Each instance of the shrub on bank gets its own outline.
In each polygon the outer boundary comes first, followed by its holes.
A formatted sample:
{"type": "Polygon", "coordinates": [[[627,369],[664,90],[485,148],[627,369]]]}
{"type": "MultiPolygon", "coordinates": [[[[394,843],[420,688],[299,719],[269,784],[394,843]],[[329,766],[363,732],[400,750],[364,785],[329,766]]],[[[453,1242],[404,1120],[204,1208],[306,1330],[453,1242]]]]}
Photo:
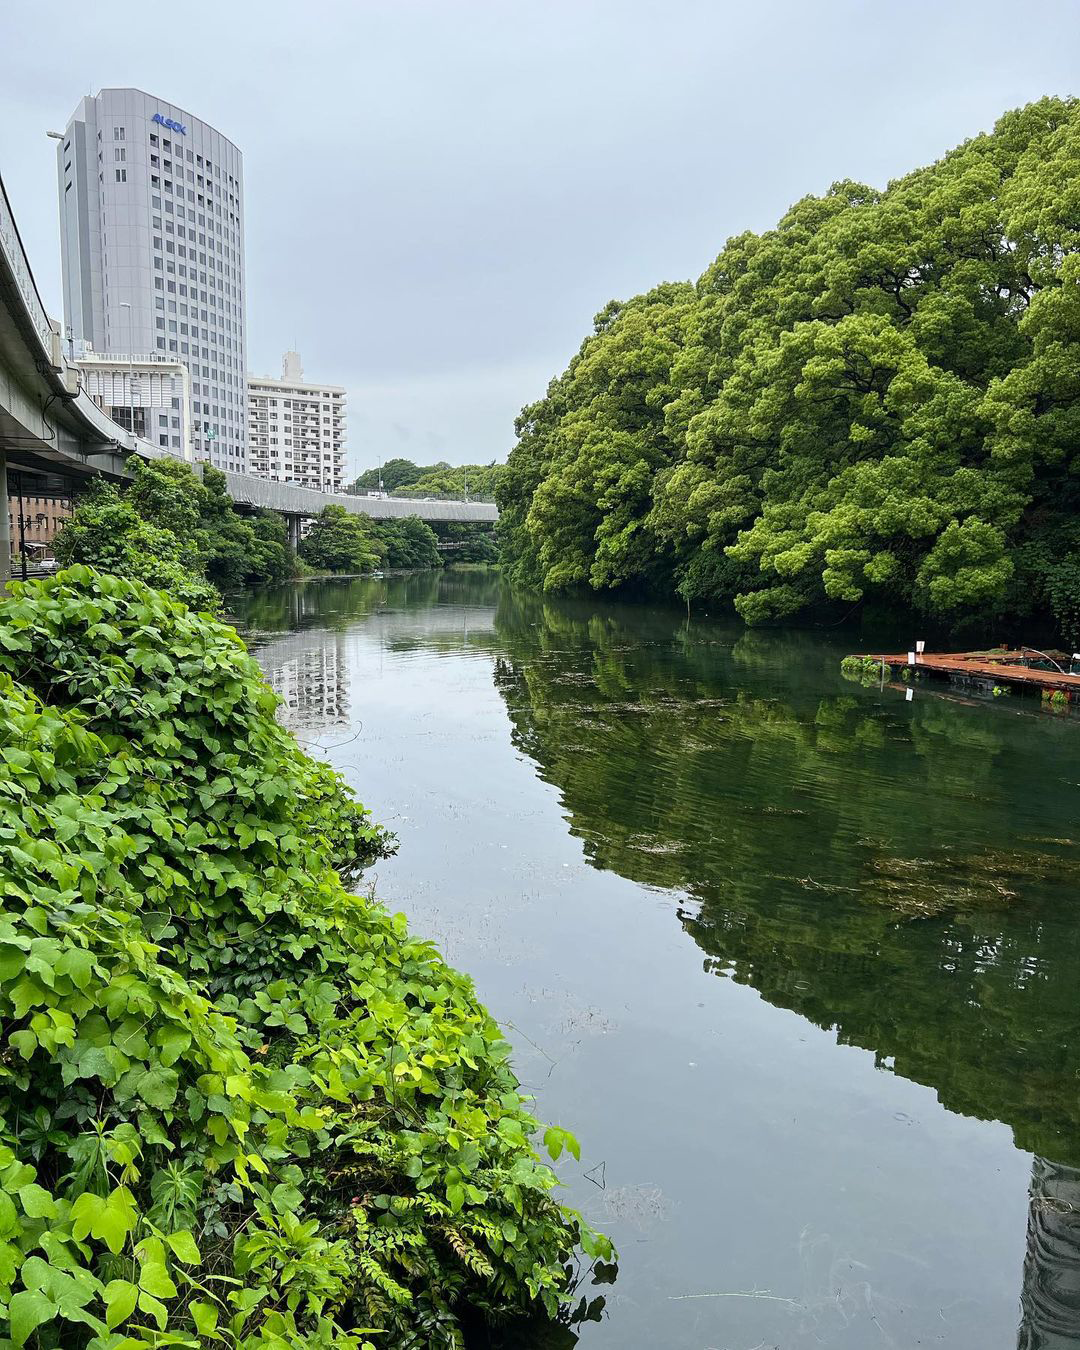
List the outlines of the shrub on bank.
{"type": "MultiPolygon", "coordinates": [[[[465,1307],[502,1319],[540,1302],[554,1313],[577,1247],[606,1258],[610,1244],[550,1197],[555,1180],[531,1147],[535,1126],[508,1063],[509,1049],[467,980],[375,902],[349,893],[345,886],[391,845],[333,770],[308,758],[275,719],[276,700],[233,630],[136,581],[77,567],[40,583],[15,587],[0,607],[0,982],[0,1334],[16,1345],[122,1350],[144,1347],[434,1347],[460,1344],[459,1317],[465,1307]]],[[[553,1128],[544,1139],[554,1156],[573,1138],[553,1128]]]]}

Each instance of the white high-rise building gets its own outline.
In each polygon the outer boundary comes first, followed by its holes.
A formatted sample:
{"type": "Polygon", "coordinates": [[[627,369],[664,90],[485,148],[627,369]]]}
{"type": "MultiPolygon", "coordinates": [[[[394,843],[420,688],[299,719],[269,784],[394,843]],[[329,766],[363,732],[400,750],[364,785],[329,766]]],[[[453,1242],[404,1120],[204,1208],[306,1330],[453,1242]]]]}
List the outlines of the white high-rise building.
{"type": "Polygon", "coordinates": [[[346,450],[346,395],[343,387],[306,381],[298,352],[284,353],[281,379],[248,375],[248,470],[255,475],[334,493],[344,490],[346,450]]]}
{"type": "Polygon", "coordinates": [[[192,454],[223,469],[246,471],[247,404],[244,319],[243,176],[242,154],[227,138],[185,110],[135,89],[106,89],[82,99],[57,148],[65,314],[69,338],[89,343],[99,357],[116,357],[120,365],[129,353],[157,354],[184,364],[190,373],[190,417],[192,454]]]}

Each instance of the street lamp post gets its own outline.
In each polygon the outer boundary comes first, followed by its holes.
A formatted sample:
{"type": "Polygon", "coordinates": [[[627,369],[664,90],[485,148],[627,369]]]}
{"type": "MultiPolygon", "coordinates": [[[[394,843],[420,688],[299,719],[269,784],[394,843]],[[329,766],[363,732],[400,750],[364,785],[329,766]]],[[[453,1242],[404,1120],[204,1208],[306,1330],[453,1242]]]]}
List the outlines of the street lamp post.
{"type": "Polygon", "coordinates": [[[20,471],[17,475],[17,489],[19,512],[18,522],[19,532],[19,540],[22,580],[26,581],[28,577],[25,537],[25,530],[26,520],[24,507],[22,474],[20,471]]]}

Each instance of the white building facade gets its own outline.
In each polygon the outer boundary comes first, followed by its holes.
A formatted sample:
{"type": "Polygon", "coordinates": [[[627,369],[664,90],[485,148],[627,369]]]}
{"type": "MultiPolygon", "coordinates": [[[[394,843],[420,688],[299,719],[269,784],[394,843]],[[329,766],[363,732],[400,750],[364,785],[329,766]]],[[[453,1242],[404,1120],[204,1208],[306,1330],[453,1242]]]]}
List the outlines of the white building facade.
{"type": "Polygon", "coordinates": [[[168,453],[189,462],[193,460],[191,413],[192,400],[190,375],[186,366],[159,353],[102,355],[93,351],[87,343],[75,344],[75,361],[82,374],[83,388],[95,403],[116,422],[168,453]]]}
{"type": "MultiPolygon", "coordinates": [[[[189,373],[189,442],[193,456],[227,470],[247,471],[247,414],[244,307],[243,168],[241,152],[224,136],[183,109],[135,89],[118,87],[82,99],[57,147],[65,315],[68,336],[122,367],[129,353],[146,353],[183,364],[189,373]]],[[[172,449],[171,404],[169,428],[148,427],[154,444],[167,431],[172,449]]]]}
{"type": "Polygon", "coordinates": [[[248,375],[248,472],[262,477],[339,494],[345,487],[346,447],[346,393],[342,387],[305,380],[299,354],[290,351],[283,356],[281,379],[248,375]]]}

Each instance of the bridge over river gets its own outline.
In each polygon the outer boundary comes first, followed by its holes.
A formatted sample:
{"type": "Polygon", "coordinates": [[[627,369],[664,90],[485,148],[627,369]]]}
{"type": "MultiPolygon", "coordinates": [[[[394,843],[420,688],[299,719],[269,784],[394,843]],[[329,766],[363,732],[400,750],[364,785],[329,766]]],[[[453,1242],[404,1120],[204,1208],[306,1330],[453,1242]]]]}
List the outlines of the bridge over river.
{"type": "MultiPolygon", "coordinates": [[[[9,578],[11,544],[8,514],[8,466],[21,473],[27,494],[34,495],[33,478],[59,474],[75,486],[98,474],[120,481],[129,475],[128,462],[133,455],[148,459],[165,457],[165,452],[117,424],[96,405],[82,387],[80,370],[64,355],[61,326],[45,311],[4,185],[0,179],[0,588],[9,578]]],[[[227,490],[238,507],[274,509],[286,517],[294,543],[299,537],[300,521],[317,515],[327,504],[338,503],[351,513],[383,519],[417,516],[430,522],[495,522],[499,514],[493,503],[336,495],[238,473],[226,473],[227,490]]]]}

